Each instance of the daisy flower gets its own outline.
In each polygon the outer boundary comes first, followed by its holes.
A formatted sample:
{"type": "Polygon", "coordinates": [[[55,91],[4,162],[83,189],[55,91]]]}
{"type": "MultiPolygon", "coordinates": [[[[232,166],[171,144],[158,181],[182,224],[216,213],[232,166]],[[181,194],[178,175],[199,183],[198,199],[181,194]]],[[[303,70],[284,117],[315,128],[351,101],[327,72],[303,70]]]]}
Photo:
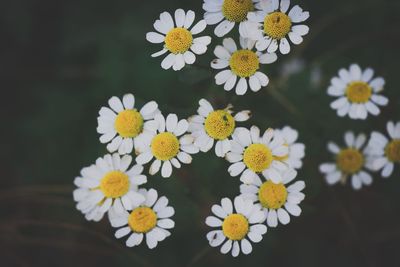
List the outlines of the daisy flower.
{"type": "Polygon", "coordinates": [[[285,128],[274,130],[283,137],[286,146],[288,146],[289,152],[286,156],[279,158],[283,162],[287,163],[290,168],[299,169],[302,167],[302,159],[305,155],[305,145],[301,143],[295,143],[298,138],[298,132],[292,128],[288,126],[284,127],[285,128]]]}
{"type": "Polygon", "coordinates": [[[195,18],[195,13],[190,10],[186,13],[181,9],[177,9],[174,14],[175,22],[170,13],[166,12],[161,13],[160,18],[154,22],[154,27],[157,32],[151,32],[147,33],[146,38],[149,42],[158,44],[163,43],[163,49],[160,51],[152,54],[152,57],[157,57],[169,52],[162,62],[161,65],[163,69],[170,69],[171,67],[176,71],[180,70],[187,64],[192,64],[195,62],[196,58],[195,54],[200,55],[204,54],[207,50],[207,46],[211,43],[211,37],[207,36],[194,38],[193,36],[198,34],[205,30],[207,23],[203,20],[200,21],[191,28],[195,18]]]}
{"type": "Polygon", "coordinates": [[[153,121],[155,114],[159,113],[157,102],[153,101],[149,102],[142,107],[139,111],[134,108],[135,102],[135,97],[131,94],[127,94],[123,96],[122,101],[117,97],[113,96],[108,100],[109,107],[102,107],[99,112],[97,132],[101,134],[100,139],[100,143],[108,143],[107,150],[111,153],[118,151],[119,155],[131,153],[135,144],[135,139],[146,130],[146,128],[153,122],[147,122],[152,119],[153,121]]]}
{"type": "Polygon", "coordinates": [[[261,241],[263,236],[267,231],[267,227],[261,223],[265,220],[264,214],[258,205],[254,205],[251,200],[246,200],[239,196],[234,199],[234,206],[229,198],[223,198],[221,201],[221,205],[212,205],[212,211],[215,216],[210,216],[206,218],[206,224],[211,227],[218,228],[218,230],[213,230],[208,233],[207,236],[210,246],[215,247],[219,246],[223,243],[220,250],[222,254],[227,254],[230,250],[233,257],[239,256],[240,250],[244,254],[250,254],[252,250],[252,246],[250,241],[257,243],[261,241]]]}
{"type": "Polygon", "coordinates": [[[262,181],[258,178],[254,179],[253,183],[249,184],[242,184],[240,187],[241,196],[245,199],[249,199],[256,204],[261,205],[263,211],[265,215],[267,225],[271,227],[276,227],[278,224],[278,219],[281,224],[285,225],[290,222],[290,218],[289,213],[293,216],[299,216],[301,213],[301,209],[299,206],[300,202],[304,199],[305,195],[301,192],[305,187],[304,181],[298,181],[290,185],[288,184],[297,176],[297,172],[293,169],[289,169],[282,174],[283,179],[282,183],[276,184],[270,180],[262,181]]]}
{"type": "Polygon", "coordinates": [[[365,134],[354,135],[354,133],[349,131],[345,133],[344,138],[346,146],[343,148],[339,148],[339,146],[332,142],[328,142],[328,150],[335,155],[335,163],[327,163],[321,164],[319,169],[323,173],[328,184],[332,185],[340,182],[344,185],[350,176],[352,186],[355,190],[359,190],[364,185],[370,185],[372,182],[372,176],[364,170],[367,166],[367,156],[363,148],[366,142],[366,138],[365,134]]]}
{"type": "Polygon", "coordinates": [[[392,174],[394,168],[394,164],[400,164],[400,122],[395,123],[391,122],[387,122],[387,130],[389,138],[382,134],[378,132],[372,132],[370,140],[368,146],[368,153],[371,158],[370,163],[370,168],[376,171],[381,170],[381,175],[386,178],[392,174]]]}
{"type": "Polygon", "coordinates": [[[340,98],[331,103],[331,108],[336,110],[338,116],[343,117],[348,114],[351,119],[366,119],[369,113],[376,116],[381,112],[378,106],[384,106],[388,104],[388,98],[379,94],[383,89],[385,82],[382,77],[373,78],[374,72],[372,69],[368,68],[364,71],[356,64],[352,64],[349,70],[343,69],[339,70],[339,77],[332,78],[331,85],[328,89],[328,95],[340,98]]]}
{"type": "Polygon", "coordinates": [[[273,129],[267,129],[261,138],[260,133],[260,129],[253,125],[250,130],[240,127],[235,130],[232,136],[231,145],[231,152],[227,153],[226,158],[230,163],[234,163],[227,169],[231,176],[235,177],[241,174],[240,180],[244,183],[252,183],[254,179],[258,177],[258,174],[262,174],[265,178],[270,179],[275,183],[282,183],[282,177],[281,172],[288,168],[287,164],[281,161],[281,158],[287,156],[289,151],[288,147],[280,134],[273,131],[273,129]]]}
{"type": "Polygon", "coordinates": [[[267,86],[269,82],[269,78],[264,73],[260,72],[260,64],[271,64],[277,60],[277,55],[274,53],[267,53],[263,54],[252,50],[254,46],[254,42],[247,39],[240,38],[240,43],[241,49],[238,50],[236,44],[232,38],[227,38],[223,40],[223,46],[217,46],[214,51],[214,53],[217,58],[211,62],[211,66],[213,69],[222,70],[214,77],[217,85],[224,85],[224,90],[229,91],[231,90],[236,86],[235,90],[237,95],[244,95],[247,91],[248,87],[255,92],[259,91],[263,87],[267,86]]]}
{"type": "Polygon", "coordinates": [[[203,7],[205,11],[204,18],[208,25],[213,25],[218,24],[214,31],[215,35],[219,37],[222,37],[230,32],[234,27],[236,23],[242,24],[243,22],[247,21],[247,16],[249,12],[254,10],[258,5],[259,0],[204,0],[203,7]]]}
{"type": "Polygon", "coordinates": [[[153,131],[144,133],[141,137],[139,154],[136,158],[136,162],[142,165],[148,163],[155,158],[150,167],[149,173],[152,175],[156,174],[161,169],[161,175],[164,177],[170,177],[172,173],[172,166],[179,168],[181,167],[181,162],[185,164],[191,163],[192,157],[188,154],[194,154],[199,152],[199,149],[193,144],[194,138],[190,135],[183,135],[187,132],[189,125],[185,119],[178,121],[177,115],[173,114],[169,114],[166,118],[166,120],[162,114],[157,114],[154,120],[156,123],[153,131]]]}
{"type": "Polygon", "coordinates": [[[112,155],[108,154],[97,159],[95,164],[82,169],[80,177],[75,178],[74,183],[78,188],[74,190],[73,195],[74,199],[77,203],[77,209],[81,211],[85,216],[87,220],[99,221],[107,211],[113,211],[117,214],[121,214],[144,200],[143,196],[137,192],[137,186],[147,182],[146,176],[142,175],[143,167],[139,165],[135,165],[128,169],[132,161],[132,156],[126,155],[121,157],[116,153],[112,155]]]}
{"type": "Polygon", "coordinates": [[[225,109],[215,110],[207,100],[202,99],[198,102],[200,106],[197,111],[199,115],[195,115],[189,118],[189,131],[195,139],[194,144],[195,146],[199,147],[200,151],[205,152],[209,151],[213,146],[216,141],[215,152],[218,157],[224,157],[226,153],[230,151],[230,143],[229,138],[232,134],[235,128],[237,122],[247,121],[250,117],[250,111],[247,110],[239,112],[233,116],[229,106],[225,109]]]}
{"type": "Polygon", "coordinates": [[[290,0],[265,0],[260,2],[260,11],[250,12],[248,15],[248,22],[242,24],[239,29],[242,36],[256,40],[257,40],[256,45],[257,50],[262,51],[266,50],[270,53],[276,52],[278,49],[283,54],[288,54],[291,49],[288,39],[294,44],[297,45],[303,42],[303,38],[309,31],[309,27],[302,24],[298,25],[309,18],[309,12],[303,10],[297,5],[289,10],[290,0]]]}
{"type": "Polygon", "coordinates": [[[152,189],[148,190],[142,189],[139,192],[146,198],[140,203],[133,206],[129,212],[125,211],[122,215],[114,214],[113,212],[109,214],[111,225],[115,228],[119,228],[115,233],[115,237],[119,239],[128,235],[129,235],[126,241],[126,246],[131,247],[140,245],[145,236],[147,246],[151,249],[155,248],[159,242],[163,241],[166,238],[172,234],[168,230],[174,228],[175,224],[170,218],[175,212],[173,207],[168,206],[168,199],[164,196],[158,198],[158,194],[156,190],[152,189]]]}

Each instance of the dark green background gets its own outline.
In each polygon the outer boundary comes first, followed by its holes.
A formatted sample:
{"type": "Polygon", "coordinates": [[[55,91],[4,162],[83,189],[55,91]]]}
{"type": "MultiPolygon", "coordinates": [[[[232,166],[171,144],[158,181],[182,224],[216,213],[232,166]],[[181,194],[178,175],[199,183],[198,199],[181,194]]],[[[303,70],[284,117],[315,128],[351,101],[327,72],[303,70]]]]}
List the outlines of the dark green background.
{"type": "Polygon", "coordinates": [[[307,23],[311,30],[302,45],[294,47],[290,55],[280,57],[278,62],[263,69],[271,78],[271,86],[239,98],[213,83],[216,72],[208,68],[214,46],[223,42],[212,34],[213,26],[206,30],[214,38],[207,54],[199,58],[197,67],[188,67],[182,72],[165,71],[160,68],[161,58],[153,59],[149,55],[161,48],[145,41],[145,33],[153,30],[152,24],[162,11],[173,11],[180,7],[197,11],[197,18],[202,17],[201,0],[191,1],[84,0],[80,1],[42,0],[12,0],[0,2],[0,41],[1,113],[0,246],[1,266],[273,266],[400,266],[398,253],[400,246],[400,169],[398,165],[391,178],[385,180],[376,175],[372,186],[356,192],[348,186],[327,187],[318,171],[318,164],[331,159],[325,148],[328,140],[340,142],[346,129],[368,132],[375,130],[383,131],[388,120],[400,120],[399,63],[399,2],[370,0],[294,1],[312,14],[307,23]],[[303,213],[288,225],[269,230],[260,244],[255,244],[253,254],[235,259],[220,254],[218,248],[209,248],[205,235],[209,229],[204,222],[212,205],[224,197],[233,197],[239,193],[239,181],[227,174],[228,164],[211,153],[195,155],[193,164],[175,172],[171,179],[162,179],[159,175],[152,177],[146,187],[154,187],[169,198],[176,210],[174,234],[152,251],[144,245],[137,248],[126,248],[123,241],[114,239],[113,230],[105,219],[101,223],[87,222],[75,208],[72,198],[73,180],[83,166],[88,166],[107,151],[99,142],[95,127],[98,110],[113,95],[121,96],[129,92],[134,93],[139,105],[155,99],[164,113],[175,112],[182,118],[195,114],[199,98],[206,98],[219,108],[232,101],[237,110],[250,109],[254,114],[247,126],[254,124],[262,128],[290,125],[300,131],[300,140],[306,144],[306,155],[304,167],[298,177],[306,181],[306,199],[301,205],[303,213]],[[329,106],[331,99],[326,93],[330,78],[342,67],[358,62],[363,68],[370,66],[387,81],[384,93],[391,101],[379,117],[361,121],[339,118],[329,106]],[[305,65],[301,71],[288,76],[283,66],[294,59],[301,60],[305,65]],[[310,77],[318,68],[321,72],[321,80],[315,84],[310,77]]]}

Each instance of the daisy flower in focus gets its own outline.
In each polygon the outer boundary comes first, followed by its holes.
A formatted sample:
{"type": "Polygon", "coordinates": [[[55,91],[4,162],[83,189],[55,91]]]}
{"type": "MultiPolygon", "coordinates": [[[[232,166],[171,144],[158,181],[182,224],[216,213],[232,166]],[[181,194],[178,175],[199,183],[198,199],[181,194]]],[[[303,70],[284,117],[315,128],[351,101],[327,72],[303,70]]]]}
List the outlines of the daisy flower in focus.
{"type": "Polygon", "coordinates": [[[394,164],[400,164],[400,122],[395,123],[391,122],[387,122],[387,131],[390,138],[378,132],[373,132],[370,139],[367,152],[371,158],[369,166],[372,169],[376,171],[381,170],[381,175],[386,178],[390,176],[394,169],[394,164]]]}
{"type": "Polygon", "coordinates": [[[339,77],[332,78],[331,85],[328,89],[328,95],[340,98],[331,103],[331,108],[336,110],[338,116],[343,117],[348,114],[351,119],[366,119],[369,113],[375,116],[380,115],[380,110],[378,106],[386,106],[388,103],[388,98],[379,94],[383,89],[385,82],[382,77],[373,78],[374,72],[372,69],[368,68],[364,71],[356,64],[352,64],[349,70],[343,69],[339,70],[339,77]]]}
{"type": "Polygon", "coordinates": [[[125,211],[122,215],[112,213],[109,213],[109,217],[112,227],[119,228],[115,233],[115,237],[119,239],[128,235],[129,235],[126,241],[126,246],[131,247],[140,245],[145,237],[147,246],[151,249],[155,248],[159,242],[163,241],[167,237],[172,234],[168,230],[174,228],[175,222],[169,218],[174,215],[174,208],[168,206],[168,199],[164,196],[158,198],[158,194],[156,190],[152,189],[148,190],[142,189],[139,192],[146,198],[140,203],[133,206],[129,212],[125,211]]]}
{"type": "Polygon", "coordinates": [[[271,64],[277,60],[277,55],[273,53],[267,53],[263,54],[259,52],[252,51],[254,46],[254,42],[247,39],[240,38],[240,43],[241,49],[237,48],[236,44],[232,38],[227,38],[223,40],[223,46],[218,46],[215,48],[214,53],[217,58],[211,62],[211,66],[213,69],[222,70],[214,77],[217,85],[224,85],[224,90],[229,91],[231,90],[236,86],[235,90],[237,95],[244,95],[247,91],[249,86],[252,91],[257,92],[263,87],[267,86],[269,82],[269,78],[264,73],[260,72],[260,64],[271,64]]]}
{"type": "Polygon", "coordinates": [[[73,195],[74,199],[77,203],[77,209],[81,211],[85,216],[87,220],[99,221],[107,211],[112,211],[117,214],[121,214],[144,200],[143,196],[137,192],[137,186],[147,182],[146,176],[142,175],[143,167],[139,165],[135,165],[128,169],[132,161],[132,156],[126,155],[121,158],[117,153],[112,155],[109,154],[97,159],[95,164],[82,169],[80,177],[75,178],[74,183],[78,188],[73,191],[73,195]]]}
{"type": "Polygon", "coordinates": [[[140,139],[140,147],[138,150],[139,155],[135,158],[137,163],[143,165],[154,159],[154,160],[150,167],[149,173],[152,175],[156,174],[161,169],[161,175],[164,177],[170,177],[172,173],[172,165],[176,168],[180,168],[182,163],[187,164],[191,163],[192,157],[188,154],[194,154],[199,152],[199,149],[193,144],[194,138],[190,135],[183,135],[187,132],[189,125],[185,119],[178,121],[177,115],[173,114],[169,114],[166,118],[161,114],[156,114],[154,121],[156,122],[151,132],[150,131],[143,134],[140,139]]]}
{"type": "Polygon", "coordinates": [[[237,122],[247,121],[250,117],[250,111],[242,111],[233,116],[229,106],[225,109],[215,110],[207,100],[202,99],[198,102],[200,106],[197,111],[199,115],[195,115],[189,118],[189,131],[195,139],[194,144],[195,146],[199,147],[200,151],[205,152],[209,151],[213,146],[216,141],[215,152],[218,157],[224,157],[226,153],[230,151],[230,143],[229,138],[232,134],[235,128],[237,122]]]}
{"type": "Polygon", "coordinates": [[[118,151],[120,155],[131,153],[134,147],[136,137],[145,131],[149,123],[148,121],[154,119],[155,114],[159,113],[157,102],[153,101],[149,102],[142,107],[139,112],[135,107],[135,97],[131,94],[127,94],[123,96],[122,101],[117,97],[113,96],[108,100],[109,107],[102,107],[99,112],[97,132],[101,134],[100,139],[100,143],[108,143],[107,150],[111,153],[118,151]]]}
{"type": "Polygon", "coordinates": [[[169,52],[162,62],[161,65],[163,69],[170,69],[171,67],[176,71],[180,70],[187,64],[192,64],[195,62],[196,58],[195,54],[200,55],[204,54],[207,50],[207,46],[211,43],[211,37],[207,36],[194,38],[193,36],[198,34],[205,30],[207,23],[203,20],[200,21],[192,27],[195,17],[195,13],[190,10],[186,13],[181,8],[175,11],[174,17],[175,21],[172,17],[170,13],[166,12],[161,13],[160,18],[154,22],[154,27],[157,32],[151,32],[147,33],[146,38],[149,42],[158,44],[163,42],[163,49],[160,51],[152,54],[152,57],[157,57],[169,52]]]}
{"type": "Polygon", "coordinates": [[[345,133],[344,139],[346,146],[343,148],[339,148],[339,146],[332,142],[328,142],[328,150],[335,155],[335,163],[325,163],[320,165],[320,170],[325,176],[327,183],[331,185],[335,184],[339,182],[345,184],[348,178],[351,177],[351,185],[355,190],[359,190],[364,185],[370,185],[372,182],[372,176],[367,172],[365,170],[368,165],[367,156],[364,149],[366,141],[366,137],[363,133],[356,136],[351,131],[345,133]]]}
{"type": "Polygon", "coordinates": [[[286,163],[287,163],[290,168],[299,169],[302,167],[302,159],[305,155],[305,145],[301,143],[295,143],[298,138],[298,132],[292,128],[288,126],[287,126],[281,129],[276,129],[275,131],[282,136],[285,142],[285,145],[288,146],[289,152],[286,156],[279,158],[278,156],[278,159],[286,163]]]}
{"type": "Polygon", "coordinates": [[[261,205],[266,219],[267,225],[271,227],[276,227],[278,224],[278,219],[281,224],[287,225],[290,221],[289,213],[293,216],[299,216],[301,213],[301,209],[299,206],[300,202],[304,199],[305,195],[301,192],[305,187],[304,181],[298,181],[290,185],[288,185],[297,175],[296,171],[292,169],[287,169],[282,175],[282,183],[276,184],[271,181],[272,180],[261,181],[258,177],[254,179],[253,183],[249,184],[242,184],[240,187],[241,196],[245,199],[249,199],[255,203],[261,205]]]}
{"type": "Polygon", "coordinates": [[[240,127],[235,130],[232,136],[231,145],[231,152],[227,153],[226,158],[230,163],[234,163],[227,169],[231,176],[235,177],[241,174],[240,180],[244,183],[252,183],[255,178],[259,178],[257,174],[262,174],[265,178],[270,179],[275,183],[282,183],[282,177],[281,173],[287,169],[288,165],[280,160],[288,154],[289,150],[282,136],[274,131],[273,129],[267,129],[261,138],[260,133],[260,129],[253,125],[250,130],[240,127]]]}
{"type": "Polygon", "coordinates": [[[263,236],[267,231],[267,227],[261,223],[265,220],[264,214],[261,210],[259,206],[253,204],[251,200],[246,200],[239,196],[234,199],[234,206],[229,198],[223,198],[221,201],[221,205],[212,205],[212,211],[215,216],[210,216],[206,218],[206,224],[211,227],[218,228],[218,230],[213,230],[208,233],[207,236],[210,246],[215,247],[222,245],[220,250],[222,254],[227,254],[230,250],[233,257],[239,256],[240,250],[244,254],[250,254],[252,250],[252,246],[250,241],[257,243],[261,241],[263,236]]]}

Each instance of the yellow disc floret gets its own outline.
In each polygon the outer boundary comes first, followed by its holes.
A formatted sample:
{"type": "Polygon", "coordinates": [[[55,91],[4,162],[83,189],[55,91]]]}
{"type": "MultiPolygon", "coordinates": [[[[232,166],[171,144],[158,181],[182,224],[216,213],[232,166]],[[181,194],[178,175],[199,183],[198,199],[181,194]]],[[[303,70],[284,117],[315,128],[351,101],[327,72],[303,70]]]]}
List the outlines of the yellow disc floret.
{"type": "Polygon", "coordinates": [[[114,125],[115,129],[120,136],[126,138],[133,138],[137,136],[142,132],[143,128],[143,118],[141,114],[136,110],[124,110],[117,115],[114,125]]]}
{"type": "Polygon", "coordinates": [[[165,39],[165,45],[166,47],[171,53],[176,54],[182,54],[189,50],[192,45],[193,41],[193,37],[190,31],[184,28],[178,27],[180,28],[175,28],[169,31],[166,36],[165,39]]]}
{"type": "Polygon", "coordinates": [[[120,171],[111,171],[106,174],[101,180],[99,188],[107,198],[116,198],[120,197],[124,195],[129,191],[130,185],[129,176],[124,173],[120,171]]]}
{"type": "Polygon", "coordinates": [[[233,53],[229,61],[232,72],[238,76],[244,78],[250,77],[250,76],[254,75],[259,68],[259,59],[255,52],[249,50],[243,49],[245,50],[239,50],[233,53]]]}
{"type": "Polygon", "coordinates": [[[180,145],[179,141],[175,135],[169,132],[165,132],[159,134],[154,137],[151,143],[151,150],[153,155],[159,160],[166,161],[171,159],[177,155],[179,151],[180,145]]]}
{"type": "Polygon", "coordinates": [[[358,150],[353,148],[349,148],[341,150],[337,156],[336,160],[338,168],[343,172],[348,174],[352,174],[356,173],[361,170],[362,167],[364,163],[364,157],[362,153],[358,150]]]}
{"type": "Polygon", "coordinates": [[[400,139],[395,139],[388,144],[385,149],[385,153],[388,159],[393,162],[397,162],[400,163],[400,139]]]}
{"type": "Polygon", "coordinates": [[[227,138],[233,133],[235,126],[235,121],[233,117],[228,111],[224,110],[218,110],[211,112],[207,117],[205,121],[205,130],[208,135],[214,139],[219,140],[223,140],[227,138]]]}
{"type": "Polygon", "coordinates": [[[368,83],[361,81],[356,81],[348,84],[348,85],[345,92],[347,97],[350,102],[355,103],[367,103],[370,98],[372,94],[372,90],[368,83]]]}
{"type": "Polygon", "coordinates": [[[254,9],[253,2],[252,0],[224,0],[222,7],[222,12],[224,16],[228,21],[235,22],[240,22],[244,21],[247,17],[248,12],[252,11],[254,9]]]}
{"type": "Polygon", "coordinates": [[[282,12],[273,12],[265,17],[264,22],[264,30],[265,34],[274,39],[278,39],[279,40],[283,38],[290,32],[292,24],[291,20],[289,16],[282,12]]]}
{"type": "Polygon", "coordinates": [[[283,183],[275,184],[271,181],[268,181],[263,183],[259,189],[258,194],[258,198],[262,206],[266,208],[273,209],[278,209],[282,207],[286,202],[287,196],[288,194],[286,188],[283,183]]]}
{"type": "Polygon", "coordinates": [[[244,150],[243,161],[248,168],[254,172],[258,173],[263,171],[268,168],[271,164],[273,159],[272,152],[266,145],[262,144],[252,144],[244,150]]]}
{"type": "Polygon", "coordinates": [[[231,240],[241,240],[246,236],[249,231],[249,225],[248,221],[243,215],[239,214],[229,214],[224,220],[222,225],[222,229],[225,236],[231,240]]]}
{"type": "Polygon", "coordinates": [[[140,233],[146,233],[150,231],[156,226],[157,222],[157,216],[155,212],[151,208],[147,207],[138,207],[131,212],[128,218],[128,224],[132,230],[133,232],[140,233]]]}

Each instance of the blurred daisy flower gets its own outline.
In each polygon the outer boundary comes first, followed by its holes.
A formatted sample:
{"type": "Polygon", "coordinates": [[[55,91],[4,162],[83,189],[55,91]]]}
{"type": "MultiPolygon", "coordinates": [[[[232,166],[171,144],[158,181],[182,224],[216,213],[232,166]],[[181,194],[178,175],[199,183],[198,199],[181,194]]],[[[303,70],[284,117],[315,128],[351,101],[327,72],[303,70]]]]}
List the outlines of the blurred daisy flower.
{"type": "Polygon", "coordinates": [[[223,198],[221,201],[221,205],[212,205],[212,211],[215,216],[210,216],[206,218],[206,224],[211,227],[220,228],[217,230],[213,230],[208,233],[207,236],[210,246],[215,247],[222,245],[220,250],[222,254],[227,254],[230,250],[233,257],[237,257],[241,251],[244,254],[250,254],[252,250],[252,246],[250,241],[257,243],[261,241],[263,236],[267,231],[267,227],[261,223],[265,220],[264,214],[258,206],[253,204],[251,200],[245,200],[239,196],[234,199],[234,206],[229,198],[223,198]]]}
{"type": "Polygon", "coordinates": [[[109,107],[102,107],[99,112],[97,131],[100,135],[100,143],[108,143],[107,150],[111,153],[118,151],[120,155],[131,153],[134,147],[136,137],[137,137],[145,131],[148,125],[148,121],[154,119],[155,114],[160,113],[157,103],[153,101],[147,103],[139,111],[134,108],[135,104],[135,97],[131,94],[127,94],[123,96],[122,101],[117,97],[113,96],[108,100],[109,107]]]}
{"type": "Polygon", "coordinates": [[[231,145],[231,152],[227,153],[226,158],[232,164],[227,171],[234,177],[241,174],[240,180],[244,183],[252,183],[254,179],[258,178],[259,180],[258,174],[262,174],[265,178],[270,179],[275,183],[281,183],[283,179],[281,173],[287,169],[288,165],[280,160],[284,157],[288,155],[289,151],[288,147],[285,143],[285,141],[281,135],[272,129],[267,129],[261,138],[260,133],[260,129],[253,125],[250,130],[240,127],[235,130],[232,136],[231,145]]]}
{"type": "Polygon", "coordinates": [[[195,54],[200,55],[204,54],[207,50],[207,46],[211,43],[211,37],[206,36],[194,38],[193,36],[203,32],[207,24],[203,19],[192,27],[195,17],[195,13],[190,10],[186,13],[181,9],[177,9],[174,14],[175,22],[170,13],[166,12],[161,13],[160,18],[154,22],[154,27],[157,32],[151,32],[147,33],[146,38],[149,42],[158,44],[163,42],[163,49],[160,51],[152,54],[152,57],[157,57],[169,52],[162,62],[161,65],[163,69],[170,69],[171,67],[176,71],[180,70],[187,64],[192,64],[195,62],[196,58],[195,54]]]}
{"type": "Polygon", "coordinates": [[[144,200],[131,208],[129,212],[125,211],[122,215],[111,212],[109,213],[109,217],[111,224],[114,228],[119,228],[115,233],[115,237],[119,239],[128,235],[129,235],[126,241],[126,246],[131,247],[140,245],[145,237],[147,246],[151,249],[155,248],[159,242],[163,241],[166,238],[172,234],[168,231],[175,227],[175,222],[169,218],[175,214],[174,208],[168,206],[168,199],[164,196],[158,198],[158,194],[156,190],[152,189],[148,190],[142,189],[139,192],[144,196],[144,200]]]}
{"type": "Polygon", "coordinates": [[[319,169],[323,173],[328,184],[332,185],[340,182],[344,185],[349,177],[351,177],[351,184],[354,189],[357,190],[361,189],[363,185],[370,185],[372,182],[372,176],[365,170],[368,166],[367,156],[364,149],[366,142],[366,138],[365,134],[360,134],[355,136],[353,132],[347,131],[344,136],[346,147],[342,148],[332,142],[328,142],[328,150],[335,155],[335,163],[325,163],[321,164],[319,169]]]}
{"type": "Polygon", "coordinates": [[[154,159],[154,160],[150,167],[149,173],[152,175],[156,174],[161,169],[161,173],[162,177],[170,177],[172,173],[172,165],[176,168],[180,168],[182,163],[187,164],[191,163],[192,157],[188,154],[194,154],[199,152],[199,150],[193,143],[194,139],[190,134],[184,135],[187,131],[189,126],[188,122],[184,119],[178,121],[177,115],[173,114],[169,114],[166,118],[166,120],[162,114],[156,114],[152,130],[145,133],[140,137],[140,146],[136,160],[137,163],[143,165],[154,159]]]}
{"type": "Polygon", "coordinates": [[[304,181],[298,181],[290,185],[289,185],[297,175],[296,171],[292,169],[287,169],[282,175],[282,183],[276,184],[271,181],[272,180],[261,181],[258,177],[253,180],[253,183],[247,184],[242,184],[240,187],[241,196],[245,199],[249,199],[255,203],[261,205],[265,216],[267,225],[271,227],[276,227],[278,224],[278,219],[281,224],[287,225],[290,221],[289,213],[293,216],[299,216],[301,213],[301,209],[299,206],[300,202],[304,199],[305,195],[301,192],[305,187],[304,181]]]}
{"type": "Polygon", "coordinates": [[[289,151],[288,155],[278,158],[281,161],[287,163],[290,168],[299,169],[302,167],[303,163],[302,164],[302,159],[305,155],[305,145],[301,143],[297,143],[298,136],[298,132],[292,128],[288,126],[283,127],[285,128],[280,129],[276,129],[275,131],[282,136],[285,142],[285,145],[288,146],[289,151]]]}
{"type": "Polygon", "coordinates": [[[232,38],[227,38],[223,40],[223,46],[217,46],[214,51],[214,53],[217,58],[211,62],[211,66],[213,69],[222,70],[214,77],[217,85],[224,85],[224,90],[229,91],[236,87],[235,91],[237,95],[244,95],[247,91],[249,86],[252,91],[257,92],[263,87],[267,86],[269,82],[269,78],[264,73],[260,72],[260,64],[271,64],[277,60],[277,55],[273,53],[269,53],[261,54],[263,53],[253,51],[254,42],[247,39],[240,38],[240,43],[241,49],[238,49],[236,44],[232,38]]]}
{"type": "Polygon", "coordinates": [[[369,113],[375,116],[380,115],[380,110],[378,106],[386,106],[388,103],[388,98],[379,94],[383,90],[385,83],[384,79],[380,77],[373,78],[374,72],[371,68],[368,68],[364,71],[361,70],[360,66],[356,64],[352,64],[349,70],[343,69],[339,70],[339,77],[332,78],[330,87],[328,89],[328,95],[340,98],[331,103],[331,108],[336,110],[338,116],[343,117],[348,114],[351,119],[366,119],[369,113]]]}
{"type": "Polygon", "coordinates": [[[224,157],[226,153],[230,151],[230,143],[229,138],[234,131],[237,122],[247,121],[250,117],[250,111],[246,110],[236,113],[233,117],[230,105],[225,109],[215,110],[207,100],[202,99],[198,102],[200,106],[197,111],[199,115],[195,115],[189,118],[189,131],[195,139],[194,144],[195,146],[199,147],[200,151],[205,152],[209,151],[213,146],[216,141],[215,152],[218,157],[224,157]]]}
{"type": "Polygon", "coordinates": [[[139,165],[135,165],[128,169],[132,161],[132,156],[126,155],[121,158],[117,153],[112,155],[109,154],[97,159],[95,164],[82,169],[80,177],[75,178],[74,183],[78,188],[73,191],[73,196],[77,204],[76,208],[82,212],[87,220],[92,220],[97,221],[101,220],[104,214],[109,211],[113,211],[117,214],[121,214],[144,200],[143,196],[137,192],[137,186],[147,182],[146,176],[142,175],[143,167],[139,165]]]}

